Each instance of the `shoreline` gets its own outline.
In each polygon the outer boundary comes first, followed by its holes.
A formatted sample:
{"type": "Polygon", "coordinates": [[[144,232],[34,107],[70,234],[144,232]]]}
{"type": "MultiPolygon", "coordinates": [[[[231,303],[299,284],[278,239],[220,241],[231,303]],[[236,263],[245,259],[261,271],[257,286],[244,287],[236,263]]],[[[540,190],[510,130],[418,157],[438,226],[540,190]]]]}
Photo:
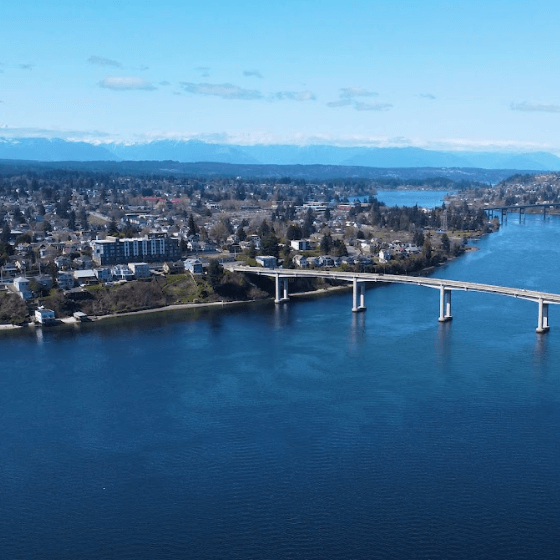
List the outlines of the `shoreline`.
{"type": "MultiPolygon", "coordinates": [[[[202,303],[173,304],[166,306],[127,312],[88,317],[83,323],[88,324],[115,319],[159,313],[202,309],[207,308],[245,305],[259,302],[274,301],[273,297],[260,299],[210,302],[202,303]]],[[[324,295],[334,292],[350,291],[352,288],[352,284],[338,286],[332,286],[307,292],[298,292],[290,294],[290,298],[318,297],[324,295]]],[[[34,322],[29,322],[22,325],[4,324],[0,324],[0,332],[5,331],[12,331],[29,328],[43,328],[43,326],[34,322]]],[[[449,256],[447,261],[435,267],[429,267],[420,271],[419,276],[428,275],[432,273],[439,267],[446,266],[458,258],[463,255],[449,256]]],[[[80,324],[83,322],[73,317],[58,318],[55,324],[47,326],[74,325],[80,324]]],[[[464,252],[466,253],[479,250],[476,246],[471,246],[464,252]]],[[[482,234],[473,238],[478,240],[486,234],[482,234]]]]}
{"type": "MultiPolygon", "coordinates": [[[[48,325],[49,329],[51,326],[88,324],[120,318],[147,315],[157,313],[161,313],[209,308],[216,308],[247,305],[259,302],[274,301],[273,296],[268,298],[248,300],[224,301],[200,303],[174,304],[162,307],[119,313],[88,317],[86,321],[81,321],[73,317],[68,317],[57,319],[53,325],[48,325]]],[[[351,285],[347,286],[333,286],[307,292],[299,292],[290,294],[290,298],[299,298],[325,295],[331,292],[342,291],[351,289],[351,285]]],[[[43,328],[43,325],[31,322],[22,325],[4,324],[0,324],[0,331],[11,331],[32,328],[43,328]]]]}

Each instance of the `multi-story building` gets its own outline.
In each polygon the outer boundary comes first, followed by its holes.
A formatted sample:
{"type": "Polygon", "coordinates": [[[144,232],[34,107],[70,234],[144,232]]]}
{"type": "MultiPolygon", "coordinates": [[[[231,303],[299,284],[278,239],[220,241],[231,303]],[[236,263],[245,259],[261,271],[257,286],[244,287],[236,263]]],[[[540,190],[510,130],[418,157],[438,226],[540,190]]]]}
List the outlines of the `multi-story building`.
{"type": "Polygon", "coordinates": [[[178,239],[169,237],[165,234],[153,233],[144,238],[119,238],[109,237],[104,240],[96,240],[91,242],[93,260],[99,265],[121,264],[135,262],[161,262],[170,260],[174,261],[179,259],[181,255],[178,239]]]}

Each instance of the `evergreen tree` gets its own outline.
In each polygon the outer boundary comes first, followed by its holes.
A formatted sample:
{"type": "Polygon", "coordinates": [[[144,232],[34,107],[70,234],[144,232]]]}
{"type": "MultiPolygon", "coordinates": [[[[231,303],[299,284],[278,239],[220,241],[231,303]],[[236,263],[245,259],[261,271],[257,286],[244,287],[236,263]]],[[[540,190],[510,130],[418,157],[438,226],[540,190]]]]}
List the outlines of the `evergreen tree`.
{"type": "Polygon", "coordinates": [[[280,251],[278,240],[275,234],[271,232],[262,239],[261,242],[262,249],[261,250],[261,254],[268,256],[273,256],[277,258],[279,257],[280,251]]]}
{"type": "Polygon", "coordinates": [[[217,259],[210,259],[207,271],[207,276],[210,283],[213,287],[219,284],[223,276],[223,266],[219,263],[217,259]]]}
{"type": "Polygon", "coordinates": [[[444,233],[441,238],[442,248],[445,253],[449,254],[450,250],[450,241],[448,235],[444,233]]]}
{"type": "Polygon", "coordinates": [[[189,236],[198,234],[198,230],[192,213],[191,213],[188,220],[188,234],[189,236]]]}
{"type": "Polygon", "coordinates": [[[9,243],[10,238],[11,234],[11,229],[10,227],[6,222],[3,227],[2,232],[0,237],[0,241],[4,243],[9,243]]]}
{"type": "Polygon", "coordinates": [[[329,234],[324,234],[321,240],[320,245],[321,252],[325,255],[329,254],[333,246],[333,241],[331,236],[329,232],[329,234]]]}

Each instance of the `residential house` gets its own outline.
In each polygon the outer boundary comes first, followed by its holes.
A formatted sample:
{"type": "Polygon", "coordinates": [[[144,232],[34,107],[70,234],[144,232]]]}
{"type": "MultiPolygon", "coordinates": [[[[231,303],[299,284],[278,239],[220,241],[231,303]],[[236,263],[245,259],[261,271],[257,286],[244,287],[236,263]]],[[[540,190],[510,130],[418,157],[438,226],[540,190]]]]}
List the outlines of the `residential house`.
{"type": "Polygon", "coordinates": [[[246,240],[247,242],[252,243],[257,251],[261,250],[262,244],[261,239],[258,235],[254,234],[251,234],[246,240]]]}
{"type": "Polygon", "coordinates": [[[113,277],[118,280],[122,280],[129,281],[134,280],[134,274],[127,265],[118,264],[112,268],[113,277]]]}
{"type": "Polygon", "coordinates": [[[113,275],[111,269],[108,267],[102,267],[100,268],[96,268],[94,269],[94,273],[98,280],[103,283],[111,281],[113,279],[113,275]]]}
{"type": "Polygon", "coordinates": [[[41,274],[35,277],[34,278],[34,279],[43,291],[44,290],[50,290],[53,286],[53,281],[52,276],[51,276],[47,274],[41,274]]]}
{"type": "Polygon", "coordinates": [[[34,313],[35,318],[35,322],[42,325],[50,324],[55,322],[55,311],[48,309],[41,305],[34,313]]]}
{"type": "Polygon", "coordinates": [[[184,264],[181,260],[177,262],[173,262],[169,263],[167,262],[163,263],[162,268],[163,273],[166,274],[174,274],[179,273],[184,271],[184,264]]]}
{"type": "Polygon", "coordinates": [[[31,259],[22,257],[18,257],[15,262],[15,265],[17,269],[21,272],[23,272],[30,269],[32,264],[31,259]]]}
{"type": "Polygon", "coordinates": [[[391,253],[387,249],[383,249],[378,253],[379,260],[381,263],[385,263],[391,260],[391,253]]]}
{"type": "Polygon", "coordinates": [[[145,278],[149,278],[151,274],[149,264],[145,263],[128,263],[128,267],[133,273],[135,278],[138,279],[145,278]]]}
{"type": "Polygon", "coordinates": [[[79,269],[86,269],[93,268],[93,261],[90,257],[84,256],[80,256],[82,257],[75,258],[73,261],[74,265],[79,269]]]}
{"type": "Polygon", "coordinates": [[[293,257],[293,261],[297,267],[302,268],[308,268],[309,266],[309,262],[308,258],[302,255],[298,254],[293,257]]]}
{"type": "Polygon", "coordinates": [[[94,270],[90,269],[84,270],[77,270],[73,272],[74,279],[80,286],[97,284],[98,282],[97,276],[95,274],[94,270]]]}
{"type": "Polygon", "coordinates": [[[71,261],[69,257],[65,256],[59,256],[54,259],[55,264],[58,269],[62,269],[69,268],[71,264],[71,261]]]}
{"type": "Polygon", "coordinates": [[[198,259],[194,258],[196,259],[185,259],[184,264],[185,270],[194,274],[202,274],[203,272],[203,267],[202,262],[198,259]]]}
{"type": "Polygon", "coordinates": [[[297,251],[301,251],[312,250],[312,245],[310,241],[308,240],[291,240],[290,243],[291,247],[297,251]]]}
{"type": "Polygon", "coordinates": [[[73,288],[75,283],[74,277],[71,273],[67,272],[59,272],[57,276],[57,284],[60,289],[65,290],[69,290],[73,288]]]}
{"type": "Polygon", "coordinates": [[[13,284],[15,289],[22,299],[26,300],[32,298],[32,293],[29,286],[30,282],[27,278],[21,276],[16,278],[15,277],[13,284]]]}
{"type": "Polygon", "coordinates": [[[6,263],[0,270],[0,274],[3,279],[16,277],[18,273],[18,269],[12,264],[10,263],[6,263]]]}
{"type": "Polygon", "coordinates": [[[261,266],[265,268],[275,268],[277,264],[277,260],[276,257],[272,256],[257,256],[256,258],[256,262],[261,266]]]}
{"type": "Polygon", "coordinates": [[[405,246],[405,249],[407,253],[412,254],[417,254],[421,252],[421,249],[415,244],[411,243],[407,243],[405,246]]]}

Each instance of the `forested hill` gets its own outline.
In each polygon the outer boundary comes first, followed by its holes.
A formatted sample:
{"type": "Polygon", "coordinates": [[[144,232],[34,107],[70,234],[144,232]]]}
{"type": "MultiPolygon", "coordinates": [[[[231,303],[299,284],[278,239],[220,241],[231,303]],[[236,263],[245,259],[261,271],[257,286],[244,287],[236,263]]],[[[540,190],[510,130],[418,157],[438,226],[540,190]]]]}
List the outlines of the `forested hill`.
{"type": "Polygon", "coordinates": [[[354,178],[375,179],[419,180],[436,177],[446,178],[458,182],[463,181],[495,184],[519,172],[511,169],[452,168],[442,167],[379,168],[359,166],[317,165],[277,165],[216,163],[212,162],[184,163],[172,161],[105,161],[77,162],[73,161],[47,162],[16,160],[0,160],[0,175],[34,172],[40,174],[50,170],[61,170],[89,172],[109,172],[130,175],[151,175],[164,176],[169,175],[199,177],[239,177],[244,179],[277,178],[289,177],[293,179],[315,180],[350,179],[354,178]]]}

